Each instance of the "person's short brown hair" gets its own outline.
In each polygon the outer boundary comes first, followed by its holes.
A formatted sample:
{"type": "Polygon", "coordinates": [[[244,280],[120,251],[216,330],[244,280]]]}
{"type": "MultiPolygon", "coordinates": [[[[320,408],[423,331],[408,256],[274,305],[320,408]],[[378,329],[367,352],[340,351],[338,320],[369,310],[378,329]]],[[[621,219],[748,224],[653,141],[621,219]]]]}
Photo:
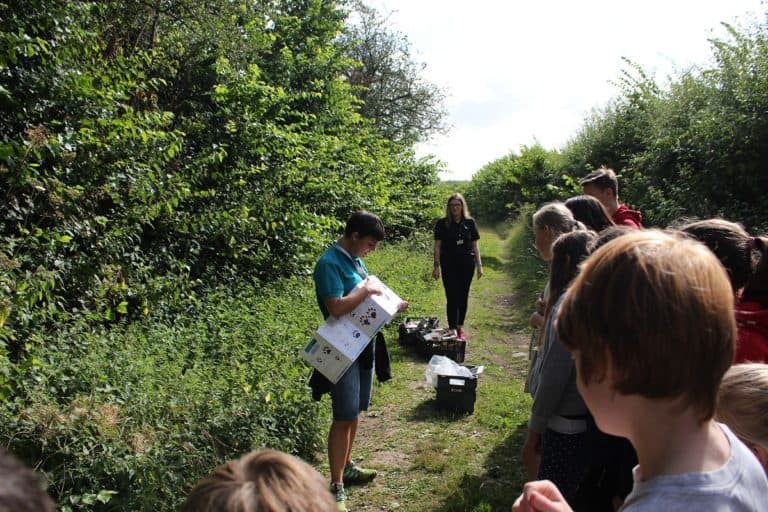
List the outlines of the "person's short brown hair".
{"type": "Polygon", "coordinates": [[[602,190],[609,188],[613,191],[614,196],[618,196],[618,180],[615,173],[612,169],[603,166],[598,169],[590,173],[579,182],[582,187],[586,185],[593,185],[602,190]]]}
{"type": "Polygon", "coordinates": [[[581,272],[567,292],[559,311],[556,324],[559,337],[569,349],[578,351],[580,378],[584,383],[604,380],[609,356],[613,372],[612,388],[623,394],[635,394],[649,398],[680,399],[685,406],[696,408],[702,421],[713,417],[718,387],[723,375],[733,361],[736,327],[731,286],[722,266],[707,248],[694,240],[655,230],[626,233],[601,247],[587,259],[581,272]]]}
{"type": "Polygon", "coordinates": [[[385,227],[381,219],[376,215],[365,210],[358,210],[351,214],[346,223],[344,232],[345,236],[350,237],[356,232],[361,239],[371,235],[375,240],[382,241],[385,237],[385,227]]]}
{"type": "Polygon", "coordinates": [[[217,468],[193,488],[182,508],[182,512],[337,512],[337,506],[329,490],[328,484],[319,472],[300,459],[286,453],[269,449],[261,449],[247,454],[241,458],[227,463],[217,468]]]}

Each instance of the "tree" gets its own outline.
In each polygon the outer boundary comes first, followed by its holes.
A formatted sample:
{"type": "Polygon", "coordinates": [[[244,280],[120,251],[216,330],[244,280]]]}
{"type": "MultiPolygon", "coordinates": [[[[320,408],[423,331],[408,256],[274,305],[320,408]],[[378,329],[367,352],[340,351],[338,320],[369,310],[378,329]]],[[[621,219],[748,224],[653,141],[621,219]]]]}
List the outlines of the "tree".
{"type": "Polygon", "coordinates": [[[388,139],[409,144],[427,140],[432,134],[445,132],[444,120],[446,113],[443,103],[445,92],[422,77],[426,64],[414,62],[411,53],[410,44],[405,36],[391,27],[388,16],[383,16],[374,8],[356,2],[342,38],[342,43],[348,56],[357,61],[358,65],[347,70],[346,75],[361,103],[360,112],[364,117],[372,119],[376,128],[388,139]]]}

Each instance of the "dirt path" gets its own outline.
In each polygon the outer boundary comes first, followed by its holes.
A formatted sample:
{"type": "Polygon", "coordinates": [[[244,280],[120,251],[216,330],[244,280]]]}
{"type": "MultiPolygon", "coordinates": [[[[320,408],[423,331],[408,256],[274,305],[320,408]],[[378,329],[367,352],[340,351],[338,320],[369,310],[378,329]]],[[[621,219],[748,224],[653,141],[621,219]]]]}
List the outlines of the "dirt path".
{"type": "MultiPolygon", "coordinates": [[[[348,504],[353,511],[483,511],[508,510],[522,483],[518,453],[530,404],[528,397],[522,391],[522,382],[527,365],[528,330],[515,328],[516,308],[529,308],[515,303],[513,270],[505,253],[506,243],[494,231],[481,231],[481,247],[486,275],[472,284],[466,330],[468,338],[466,362],[486,366],[479,381],[474,414],[457,416],[437,410],[434,390],[426,386],[424,373],[427,361],[390,341],[395,379],[375,388],[372,409],[366,417],[362,418],[355,446],[355,456],[362,459],[361,464],[379,469],[380,475],[371,485],[348,489],[348,504]]],[[[440,285],[434,296],[435,313],[444,321],[444,296],[440,285]]]]}

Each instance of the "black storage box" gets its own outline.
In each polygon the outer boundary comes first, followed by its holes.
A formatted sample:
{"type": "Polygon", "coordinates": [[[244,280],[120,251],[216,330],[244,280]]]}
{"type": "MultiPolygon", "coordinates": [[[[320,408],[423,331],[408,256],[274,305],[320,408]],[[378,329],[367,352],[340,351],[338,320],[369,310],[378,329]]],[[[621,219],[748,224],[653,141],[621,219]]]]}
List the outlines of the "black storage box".
{"type": "Polygon", "coordinates": [[[432,343],[431,350],[429,355],[439,355],[448,357],[456,362],[461,363],[465,361],[466,344],[466,340],[461,340],[455,337],[451,337],[449,338],[444,338],[438,341],[432,343]]]}
{"type": "Polygon", "coordinates": [[[461,340],[454,334],[449,334],[450,330],[445,329],[443,330],[435,330],[422,334],[422,343],[416,346],[425,356],[430,357],[434,355],[439,355],[448,357],[456,362],[461,363],[465,360],[466,344],[466,340],[461,340]]]}
{"type": "Polygon", "coordinates": [[[398,341],[401,345],[408,346],[417,346],[423,343],[423,334],[436,329],[439,322],[436,316],[426,318],[406,318],[405,322],[399,324],[399,334],[398,341]]]}
{"type": "Polygon", "coordinates": [[[474,411],[478,378],[476,374],[477,367],[473,365],[462,365],[471,370],[473,377],[448,376],[437,375],[437,405],[439,409],[446,410],[451,412],[472,414],[474,411]]]}

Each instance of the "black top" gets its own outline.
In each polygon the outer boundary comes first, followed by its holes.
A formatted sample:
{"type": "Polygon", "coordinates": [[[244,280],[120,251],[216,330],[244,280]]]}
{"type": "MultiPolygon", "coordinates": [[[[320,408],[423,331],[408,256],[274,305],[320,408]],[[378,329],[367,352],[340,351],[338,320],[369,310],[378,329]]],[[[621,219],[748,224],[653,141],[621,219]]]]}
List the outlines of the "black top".
{"type": "Polygon", "coordinates": [[[479,239],[479,233],[474,219],[463,219],[459,222],[451,221],[447,227],[444,218],[442,218],[435,223],[434,232],[434,240],[441,240],[440,257],[442,263],[460,260],[465,258],[474,256],[473,246],[472,242],[479,239]]]}

